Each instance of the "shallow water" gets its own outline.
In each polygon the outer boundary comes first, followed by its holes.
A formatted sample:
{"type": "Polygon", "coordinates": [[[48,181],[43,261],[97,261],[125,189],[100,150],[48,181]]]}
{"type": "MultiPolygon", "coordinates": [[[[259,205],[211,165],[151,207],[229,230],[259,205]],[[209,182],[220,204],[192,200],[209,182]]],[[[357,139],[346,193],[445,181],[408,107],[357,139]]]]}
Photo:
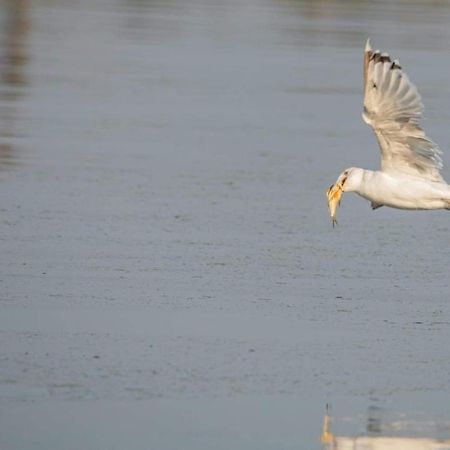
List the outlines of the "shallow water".
{"type": "MultiPolygon", "coordinates": [[[[400,416],[409,423],[433,423],[422,433],[430,437],[449,437],[450,335],[449,273],[450,217],[446,212],[405,212],[383,208],[372,212],[366,201],[346,194],[334,230],[325,204],[325,190],[348,165],[375,168],[379,163],[377,143],[361,119],[362,51],[366,38],[398,58],[423,95],[427,117],[425,129],[444,151],[449,148],[450,5],[444,2],[250,0],[245,2],[208,0],[0,1],[0,185],[1,286],[0,448],[110,448],[207,449],[319,448],[326,403],[333,405],[333,433],[351,436],[366,433],[368,411],[379,410],[387,422],[400,416]]],[[[410,427],[407,436],[421,436],[410,427]]]]}

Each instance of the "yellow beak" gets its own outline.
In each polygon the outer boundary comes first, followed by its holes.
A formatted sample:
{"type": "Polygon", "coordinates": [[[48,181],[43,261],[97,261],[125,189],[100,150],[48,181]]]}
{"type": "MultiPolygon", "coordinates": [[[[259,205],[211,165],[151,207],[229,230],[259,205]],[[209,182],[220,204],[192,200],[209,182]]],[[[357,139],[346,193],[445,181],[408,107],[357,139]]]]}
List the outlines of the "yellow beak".
{"type": "Polygon", "coordinates": [[[333,227],[337,224],[336,214],[338,206],[339,206],[343,191],[341,185],[335,184],[330,187],[326,192],[327,197],[328,205],[333,227]]]}

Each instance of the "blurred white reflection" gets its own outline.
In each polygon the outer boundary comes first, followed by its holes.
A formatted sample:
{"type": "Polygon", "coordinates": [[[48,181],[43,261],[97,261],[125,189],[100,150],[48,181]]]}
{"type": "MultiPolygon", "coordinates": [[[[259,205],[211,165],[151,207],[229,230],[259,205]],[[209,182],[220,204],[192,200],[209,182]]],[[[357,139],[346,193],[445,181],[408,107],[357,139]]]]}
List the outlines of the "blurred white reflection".
{"type": "MultiPolygon", "coordinates": [[[[378,418],[370,416],[371,410],[369,407],[369,416],[367,420],[367,434],[352,436],[341,436],[334,434],[331,430],[331,426],[332,418],[328,411],[324,417],[323,429],[321,437],[321,441],[325,450],[403,450],[450,450],[450,439],[439,439],[428,437],[387,436],[388,432],[384,431],[384,424],[382,425],[378,418]],[[368,435],[372,433],[376,435],[368,435]]],[[[395,428],[395,424],[392,424],[392,428],[395,428]]]]}

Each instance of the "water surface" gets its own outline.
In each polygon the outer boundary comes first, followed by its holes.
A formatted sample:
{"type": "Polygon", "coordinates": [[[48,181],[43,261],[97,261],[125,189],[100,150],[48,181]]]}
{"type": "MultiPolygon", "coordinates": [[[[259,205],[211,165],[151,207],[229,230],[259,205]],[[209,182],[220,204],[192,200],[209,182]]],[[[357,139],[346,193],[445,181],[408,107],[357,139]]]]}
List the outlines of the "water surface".
{"type": "MultiPolygon", "coordinates": [[[[449,277],[450,217],[447,212],[405,212],[382,208],[372,213],[367,202],[348,194],[339,212],[340,227],[332,229],[325,202],[325,189],[349,166],[375,168],[380,164],[376,141],[361,119],[362,50],[366,39],[397,57],[420,88],[427,111],[426,130],[444,151],[449,148],[450,7],[444,2],[250,0],[245,2],[208,0],[48,1],[0,1],[0,123],[1,287],[0,444],[9,449],[111,448],[206,449],[319,448],[326,403],[332,404],[334,415],[350,419],[335,423],[334,434],[351,436],[365,432],[367,410],[377,408],[415,420],[448,424],[450,361],[447,345],[450,335],[449,277]]],[[[428,438],[446,437],[448,426],[426,429],[428,438]]]]}

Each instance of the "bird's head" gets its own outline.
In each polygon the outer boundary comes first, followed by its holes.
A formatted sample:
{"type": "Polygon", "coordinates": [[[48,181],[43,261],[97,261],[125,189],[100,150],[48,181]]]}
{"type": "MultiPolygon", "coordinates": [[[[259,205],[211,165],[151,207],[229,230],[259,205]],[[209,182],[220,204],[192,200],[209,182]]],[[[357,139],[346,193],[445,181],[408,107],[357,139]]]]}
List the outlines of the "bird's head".
{"type": "Polygon", "coordinates": [[[337,209],[340,204],[341,198],[343,193],[357,190],[360,185],[363,172],[362,169],[352,167],[345,170],[340,174],[336,182],[326,192],[328,204],[333,226],[337,224],[336,215],[337,209]]]}

